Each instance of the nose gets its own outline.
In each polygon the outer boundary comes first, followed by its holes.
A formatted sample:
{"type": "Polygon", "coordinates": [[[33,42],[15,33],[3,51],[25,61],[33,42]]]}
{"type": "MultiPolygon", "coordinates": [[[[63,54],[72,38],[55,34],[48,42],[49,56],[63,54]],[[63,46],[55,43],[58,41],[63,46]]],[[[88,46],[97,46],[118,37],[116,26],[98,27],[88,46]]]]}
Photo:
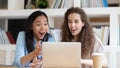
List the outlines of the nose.
{"type": "Polygon", "coordinates": [[[45,26],[43,25],[41,25],[41,30],[44,30],[45,26]]]}
{"type": "Polygon", "coordinates": [[[74,27],[75,25],[75,23],[73,21],[71,24],[71,27],[74,27]]]}

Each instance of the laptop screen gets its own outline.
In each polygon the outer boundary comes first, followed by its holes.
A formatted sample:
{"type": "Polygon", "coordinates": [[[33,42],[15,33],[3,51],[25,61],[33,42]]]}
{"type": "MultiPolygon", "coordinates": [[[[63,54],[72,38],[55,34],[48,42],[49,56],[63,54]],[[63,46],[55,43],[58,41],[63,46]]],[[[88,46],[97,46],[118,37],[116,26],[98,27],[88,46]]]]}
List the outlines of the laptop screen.
{"type": "Polygon", "coordinates": [[[81,56],[81,43],[79,42],[43,42],[42,45],[42,49],[43,63],[43,67],[46,68],[80,68],[81,64],[80,62],[81,56]]]}

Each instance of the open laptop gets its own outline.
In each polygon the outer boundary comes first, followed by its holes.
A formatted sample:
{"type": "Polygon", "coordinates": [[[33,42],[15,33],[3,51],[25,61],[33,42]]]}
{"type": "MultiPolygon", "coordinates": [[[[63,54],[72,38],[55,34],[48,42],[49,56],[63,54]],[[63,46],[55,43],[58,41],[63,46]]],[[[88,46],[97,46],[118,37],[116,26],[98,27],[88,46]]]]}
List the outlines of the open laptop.
{"type": "Polygon", "coordinates": [[[43,42],[42,45],[42,50],[43,64],[43,68],[80,68],[81,66],[80,60],[81,58],[81,43],[79,42],[43,42]]]}

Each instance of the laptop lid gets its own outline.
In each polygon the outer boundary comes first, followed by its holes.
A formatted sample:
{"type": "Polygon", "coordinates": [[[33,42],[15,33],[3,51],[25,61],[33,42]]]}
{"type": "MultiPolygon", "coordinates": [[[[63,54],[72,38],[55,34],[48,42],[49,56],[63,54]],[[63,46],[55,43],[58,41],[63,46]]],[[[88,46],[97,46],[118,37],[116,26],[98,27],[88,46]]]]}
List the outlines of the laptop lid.
{"type": "Polygon", "coordinates": [[[43,42],[42,45],[42,49],[43,63],[43,67],[46,68],[80,68],[81,64],[80,62],[81,56],[81,43],[79,42],[43,42]]]}

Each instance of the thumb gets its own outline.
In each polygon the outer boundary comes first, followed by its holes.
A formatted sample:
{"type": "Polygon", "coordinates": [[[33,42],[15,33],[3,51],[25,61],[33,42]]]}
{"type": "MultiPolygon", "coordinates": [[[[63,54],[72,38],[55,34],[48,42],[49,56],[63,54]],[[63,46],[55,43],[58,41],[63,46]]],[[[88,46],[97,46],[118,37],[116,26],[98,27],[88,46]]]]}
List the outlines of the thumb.
{"type": "Polygon", "coordinates": [[[39,41],[36,43],[36,47],[40,47],[41,43],[41,41],[39,41]]]}
{"type": "Polygon", "coordinates": [[[33,63],[36,64],[37,64],[37,57],[34,57],[33,59],[33,63]]]}

